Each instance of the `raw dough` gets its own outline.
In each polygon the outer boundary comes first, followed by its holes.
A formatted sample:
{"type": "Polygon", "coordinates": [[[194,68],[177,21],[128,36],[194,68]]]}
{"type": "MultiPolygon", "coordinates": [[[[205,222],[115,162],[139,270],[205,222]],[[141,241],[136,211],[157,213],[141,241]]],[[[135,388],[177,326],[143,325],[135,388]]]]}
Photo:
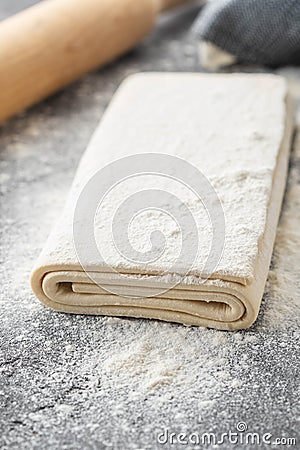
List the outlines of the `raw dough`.
{"type": "MultiPolygon", "coordinates": [[[[74,313],[143,317],[228,330],[247,328],[256,320],[268,272],[285,185],[293,122],[293,111],[289,99],[285,80],[278,76],[262,74],[254,75],[154,74],[132,75],[121,86],[106,112],[81,161],[63,214],[50,236],[33,272],[31,280],[33,291],[43,303],[59,311],[74,313]],[[207,281],[200,278],[208,254],[211,232],[205,221],[202,205],[180,186],[178,192],[186,201],[195,217],[200,237],[198,244],[198,254],[191,272],[186,275],[171,273],[167,271],[178,255],[178,231],[175,225],[155,211],[137,216],[132,223],[133,247],[146,250],[145,237],[160,227],[170,242],[161,258],[150,264],[137,264],[119,256],[111,244],[109,224],[116,204],[121,203],[134,190],[148,188],[147,180],[138,178],[109,193],[107,201],[95,219],[95,238],[109,267],[95,257],[91,248],[88,275],[78,261],[73,239],[73,217],[80,192],[90,178],[109,163],[127,155],[153,152],[176,156],[188,161],[201,170],[213,186],[221,201],[225,217],[225,246],[218,264],[207,281]],[[176,285],[164,293],[147,297],[149,289],[157,293],[175,279],[176,285]],[[117,286],[119,295],[112,293],[117,286]]],[[[160,187],[167,190],[168,180],[162,180],[160,187]]]]}

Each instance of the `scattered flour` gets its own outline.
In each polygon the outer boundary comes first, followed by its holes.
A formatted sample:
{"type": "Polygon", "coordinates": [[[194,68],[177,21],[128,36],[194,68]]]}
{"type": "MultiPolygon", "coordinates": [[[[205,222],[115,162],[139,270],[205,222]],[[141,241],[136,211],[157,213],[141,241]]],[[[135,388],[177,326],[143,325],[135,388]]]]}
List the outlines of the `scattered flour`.
{"type": "Polygon", "coordinates": [[[120,392],[124,389],[128,391],[128,398],[132,401],[147,398],[158,408],[167,401],[191,392],[197,387],[196,402],[200,415],[215,407],[216,398],[222,390],[229,390],[240,386],[240,381],[235,377],[231,377],[230,366],[230,355],[228,341],[229,334],[221,331],[179,326],[155,321],[148,321],[122,320],[118,323],[108,319],[106,323],[107,327],[119,326],[123,327],[121,340],[110,348],[101,366],[102,377],[101,382],[103,386],[120,392]],[[130,341],[124,344],[124,333],[130,341]]]}
{"type": "Polygon", "coordinates": [[[153,339],[154,336],[150,329],[141,339],[135,340],[121,351],[117,351],[105,361],[104,366],[106,373],[111,374],[117,374],[119,378],[128,377],[138,381],[138,390],[147,391],[158,387],[163,384],[168,383],[174,379],[180,369],[180,357],[186,346],[184,342],[185,333],[184,329],[179,331],[174,329],[171,333],[167,329],[159,333],[158,339],[153,339]]]}

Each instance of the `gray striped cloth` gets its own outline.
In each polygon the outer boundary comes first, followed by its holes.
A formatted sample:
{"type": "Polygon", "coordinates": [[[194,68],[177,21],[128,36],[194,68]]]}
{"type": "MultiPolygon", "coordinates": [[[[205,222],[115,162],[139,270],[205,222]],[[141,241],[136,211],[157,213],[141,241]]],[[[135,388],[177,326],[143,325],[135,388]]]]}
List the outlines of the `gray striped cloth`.
{"type": "Polygon", "coordinates": [[[244,63],[265,65],[274,67],[289,64],[296,65],[300,63],[300,0],[214,0],[205,6],[196,21],[193,28],[199,39],[211,43],[234,56],[239,61],[244,63]]]}

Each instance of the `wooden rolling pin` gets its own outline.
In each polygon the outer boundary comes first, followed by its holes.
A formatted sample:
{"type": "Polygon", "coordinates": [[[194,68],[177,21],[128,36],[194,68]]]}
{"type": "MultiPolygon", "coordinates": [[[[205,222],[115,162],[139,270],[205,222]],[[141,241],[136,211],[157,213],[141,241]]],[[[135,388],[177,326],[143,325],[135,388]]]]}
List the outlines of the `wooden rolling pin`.
{"type": "Polygon", "coordinates": [[[134,46],[149,33],[155,22],[156,16],[162,11],[186,2],[190,0],[45,0],[32,7],[1,22],[0,27],[0,121],[1,121],[35,103],[77,79],[87,72],[113,60],[120,55],[134,46]]]}

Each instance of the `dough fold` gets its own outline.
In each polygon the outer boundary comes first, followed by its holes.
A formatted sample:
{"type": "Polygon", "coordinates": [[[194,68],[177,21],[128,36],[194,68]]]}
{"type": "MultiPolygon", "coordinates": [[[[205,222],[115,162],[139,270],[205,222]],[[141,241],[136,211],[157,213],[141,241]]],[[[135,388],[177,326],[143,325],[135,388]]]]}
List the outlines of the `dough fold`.
{"type": "MultiPolygon", "coordinates": [[[[38,260],[31,277],[32,290],[41,302],[58,311],[72,313],[149,318],[226,330],[235,330],[250,327],[257,318],[268,273],[285,185],[293,124],[293,110],[288,94],[285,80],[278,76],[262,74],[245,75],[165,74],[150,73],[134,75],[123,82],[99,124],[81,161],[65,207],[38,260]],[[128,178],[123,188],[114,193],[109,189],[107,201],[97,212],[94,235],[101,257],[90,247],[89,228],[83,217],[79,244],[73,226],[82,220],[78,208],[81,194],[88,182],[106,166],[130,155],[145,155],[146,166],[148,154],[161,154],[187,161],[204,174],[219,199],[224,215],[224,242],[217,262],[209,274],[202,272],[210,252],[212,235],[206,221],[204,208],[182,182],[178,191],[194,215],[198,236],[197,254],[191,267],[181,267],[182,271],[172,268],[178,257],[178,230],[170,218],[163,219],[159,212],[149,211],[132,222],[133,248],[145,251],[144,237],[161,226],[168,242],[165,253],[154,261],[137,263],[121,256],[111,244],[110,227],[115,210],[134,192],[148,188],[151,183],[138,177],[132,192],[128,178]],[[77,247],[83,245],[86,239],[83,262],[77,247]]],[[[164,179],[160,187],[164,192],[169,189],[164,179]]]]}

